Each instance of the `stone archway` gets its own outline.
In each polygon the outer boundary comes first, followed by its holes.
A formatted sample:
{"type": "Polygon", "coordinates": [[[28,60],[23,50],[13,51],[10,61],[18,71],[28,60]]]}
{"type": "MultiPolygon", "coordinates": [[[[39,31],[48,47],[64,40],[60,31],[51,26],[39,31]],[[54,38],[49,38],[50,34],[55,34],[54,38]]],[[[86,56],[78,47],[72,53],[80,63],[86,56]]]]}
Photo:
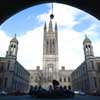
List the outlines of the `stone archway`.
{"type": "Polygon", "coordinates": [[[99,0],[0,0],[0,24],[1,24],[10,17],[19,12],[20,11],[21,11],[29,7],[39,4],[53,2],[66,4],[80,9],[94,16],[99,19],[100,19],[100,13],[99,0]]]}

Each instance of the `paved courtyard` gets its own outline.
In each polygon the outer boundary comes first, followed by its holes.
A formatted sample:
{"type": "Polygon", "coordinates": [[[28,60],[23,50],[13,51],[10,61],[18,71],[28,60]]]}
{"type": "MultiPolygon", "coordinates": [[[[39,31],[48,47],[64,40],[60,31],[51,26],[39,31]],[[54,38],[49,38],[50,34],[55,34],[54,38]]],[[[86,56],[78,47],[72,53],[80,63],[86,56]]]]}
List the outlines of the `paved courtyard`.
{"type": "MultiPolygon", "coordinates": [[[[0,96],[0,100],[41,100],[41,98],[37,98],[39,99],[35,98],[34,98],[30,96],[0,96]]],[[[76,96],[73,98],[66,98],[68,99],[64,98],[66,99],[60,99],[62,98],[56,100],[100,100],[100,96],[76,96]]],[[[48,99],[44,99],[46,100],[50,100],[49,97],[48,99]]],[[[51,99],[54,100],[56,99],[51,99]]],[[[44,100],[43,98],[42,100],[44,100]]]]}

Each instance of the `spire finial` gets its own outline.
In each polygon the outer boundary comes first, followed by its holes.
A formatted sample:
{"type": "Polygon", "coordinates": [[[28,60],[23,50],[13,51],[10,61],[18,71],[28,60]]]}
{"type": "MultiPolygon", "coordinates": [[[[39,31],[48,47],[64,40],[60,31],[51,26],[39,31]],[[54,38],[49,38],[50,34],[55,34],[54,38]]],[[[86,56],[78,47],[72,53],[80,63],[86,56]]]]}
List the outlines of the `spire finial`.
{"type": "Polygon", "coordinates": [[[85,38],[87,38],[87,34],[85,34],[85,38]]]}
{"type": "Polygon", "coordinates": [[[16,37],[16,32],[15,34],[15,39],[16,37]]]}
{"type": "Polygon", "coordinates": [[[54,18],[53,11],[53,2],[52,4],[52,12],[50,16],[50,19],[53,19],[54,18]]]}

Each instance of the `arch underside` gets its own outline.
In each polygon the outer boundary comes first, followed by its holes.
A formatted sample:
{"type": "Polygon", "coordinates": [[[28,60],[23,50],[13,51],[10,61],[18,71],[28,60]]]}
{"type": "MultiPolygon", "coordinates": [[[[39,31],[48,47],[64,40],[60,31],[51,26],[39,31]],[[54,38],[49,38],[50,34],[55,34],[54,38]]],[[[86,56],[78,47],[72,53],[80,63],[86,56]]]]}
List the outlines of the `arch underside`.
{"type": "Polygon", "coordinates": [[[1,24],[10,17],[15,14],[19,12],[20,11],[32,6],[39,4],[53,2],[66,4],[80,9],[94,16],[99,19],[100,19],[100,13],[99,0],[0,0],[0,24],[1,24]]]}

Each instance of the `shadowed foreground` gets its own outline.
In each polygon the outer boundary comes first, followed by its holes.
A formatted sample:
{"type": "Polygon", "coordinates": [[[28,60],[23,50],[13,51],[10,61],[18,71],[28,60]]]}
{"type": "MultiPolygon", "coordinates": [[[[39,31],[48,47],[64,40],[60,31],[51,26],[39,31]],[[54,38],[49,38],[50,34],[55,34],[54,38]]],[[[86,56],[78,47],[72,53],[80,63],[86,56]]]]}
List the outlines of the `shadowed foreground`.
{"type": "MultiPolygon", "coordinates": [[[[29,96],[0,96],[0,100],[41,100],[41,98],[37,98],[39,99],[29,96]]],[[[73,98],[66,98],[68,99],[64,98],[66,99],[61,99],[61,98],[58,100],[100,100],[100,96],[76,96],[73,98]]],[[[44,99],[46,100],[50,100],[49,97],[48,99],[44,99]]],[[[53,100],[57,100],[55,99],[50,99],[53,100]]],[[[43,98],[42,100],[44,100],[43,98]]],[[[58,99],[58,98],[57,97],[57,99],[58,99]]]]}

